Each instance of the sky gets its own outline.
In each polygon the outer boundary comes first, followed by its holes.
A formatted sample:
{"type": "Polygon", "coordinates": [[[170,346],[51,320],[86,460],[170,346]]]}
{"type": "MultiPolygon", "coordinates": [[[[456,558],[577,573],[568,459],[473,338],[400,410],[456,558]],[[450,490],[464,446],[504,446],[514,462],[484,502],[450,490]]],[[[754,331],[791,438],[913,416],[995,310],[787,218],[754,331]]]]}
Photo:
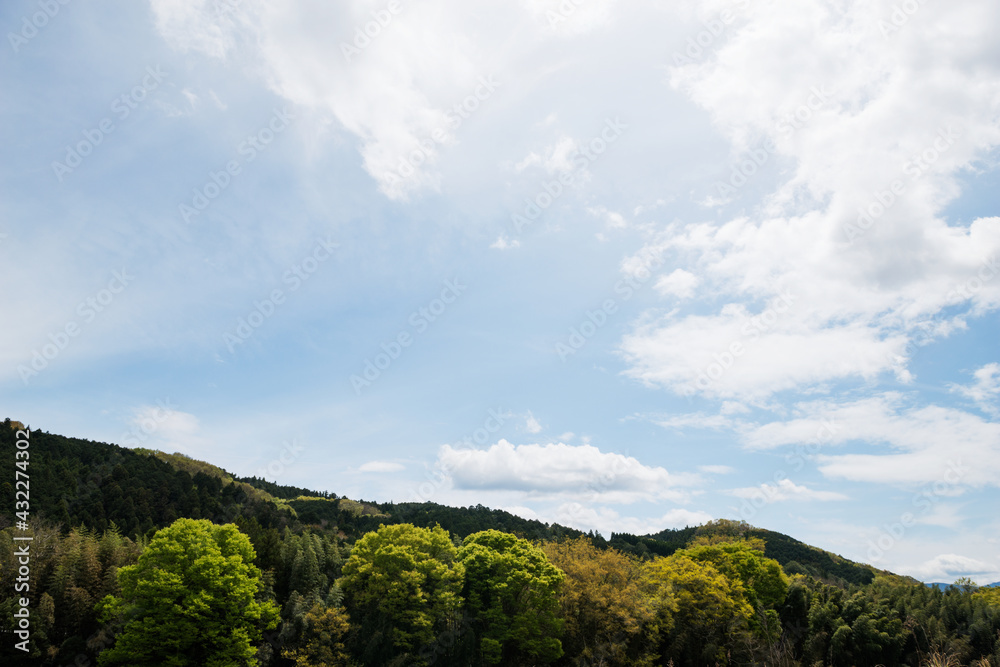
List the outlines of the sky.
{"type": "Polygon", "coordinates": [[[475,2],[204,0],[109,1],[15,0],[0,6],[5,45],[0,46],[0,308],[0,413],[47,432],[190,455],[233,472],[364,500],[488,506],[589,531],[643,534],[726,518],[781,532],[849,558],[926,581],[1000,581],[1000,41],[1000,5],[990,0],[645,1],[537,0],[475,2]]]}

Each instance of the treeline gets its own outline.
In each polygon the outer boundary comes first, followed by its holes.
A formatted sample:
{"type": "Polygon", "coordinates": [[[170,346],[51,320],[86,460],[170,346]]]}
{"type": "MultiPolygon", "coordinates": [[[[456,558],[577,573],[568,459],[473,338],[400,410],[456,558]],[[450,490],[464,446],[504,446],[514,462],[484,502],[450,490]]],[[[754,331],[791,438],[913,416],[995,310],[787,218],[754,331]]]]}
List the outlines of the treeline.
{"type": "MultiPolygon", "coordinates": [[[[243,588],[257,603],[274,609],[270,624],[258,623],[253,661],[224,663],[309,667],[336,665],[765,665],[773,666],[1000,665],[1000,594],[965,585],[943,591],[883,575],[870,584],[840,588],[800,574],[789,577],[775,560],[765,557],[760,539],[736,539],[705,533],[667,557],[642,558],[597,545],[588,537],[536,542],[491,529],[460,539],[439,527],[423,528],[407,524],[383,526],[349,545],[328,531],[263,528],[255,518],[240,518],[232,528],[247,539],[246,561],[259,575],[243,588]]],[[[107,599],[123,597],[123,574],[149,550],[150,539],[130,540],[113,528],[101,534],[79,528],[62,533],[54,527],[36,529],[32,564],[33,626],[30,660],[13,651],[9,623],[15,606],[11,598],[1,603],[6,637],[1,654],[12,664],[63,665],[97,664],[106,650],[120,651],[114,664],[149,665],[114,648],[129,634],[121,619],[103,614],[107,599]]],[[[11,591],[14,574],[12,529],[0,530],[0,585],[11,591]]],[[[208,606],[196,628],[214,628],[220,616],[202,590],[182,592],[208,606]]],[[[231,585],[214,595],[220,606],[228,599],[231,585]]],[[[160,615],[157,625],[173,622],[160,615]]]]}
{"type": "MultiPolygon", "coordinates": [[[[217,467],[181,455],[130,449],[31,431],[32,560],[31,585],[32,638],[30,659],[13,649],[13,495],[12,480],[1,481],[0,534],[0,624],[3,630],[0,663],[43,665],[93,665],[118,642],[126,626],[104,601],[114,598],[127,608],[120,572],[132,572],[156,536],[182,518],[205,520],[208,525],[232,524],[252,550],[248,567],[260,573],[248,590],[261,609],[274,606],[273,624],[251,631],[255,663],[268,666],[429,664],[684,665],[972,665],[1000,665],[1000,594],[963,585],[943,591],[842,559],[780,534],[729,521],[641,536],[614,533],[610,539],[484,507],[450,508],[430,503],[382,503],[362,502],[251,478],[237,479],[217,467]]],[[[2,459],[13,470],[14,431],[0,426],[2,459]]]]}

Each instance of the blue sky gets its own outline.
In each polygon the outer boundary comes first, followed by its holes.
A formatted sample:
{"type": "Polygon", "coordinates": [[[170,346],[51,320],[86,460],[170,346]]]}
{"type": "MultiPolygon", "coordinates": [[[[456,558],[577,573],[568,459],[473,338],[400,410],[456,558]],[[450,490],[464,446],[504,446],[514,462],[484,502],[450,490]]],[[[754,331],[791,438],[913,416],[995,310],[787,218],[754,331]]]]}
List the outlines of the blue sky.
{"type": "Polygon", "coordinates": [[[468,7],[442,2],[271,3],[260,0],[161,0],[91,4],[34,1],[3,4],[0,253],[6,323],[0,348],[0,401],[4,414],[51,432],[185,453],[233,471],[364,499],[488,505],[589,530],[645,533],[722,518],[744,519],[858,560],[930,581],[1000,581],[998,504],[1000,471],[1000,228],[997,161],[1000,130],[1000,47],[987,28],[1000,22],[1000,8],[985,0],[945,5],[808,1],[788,5],[746,0],[626,4],[599,0],[490,2],[468,7]]]}

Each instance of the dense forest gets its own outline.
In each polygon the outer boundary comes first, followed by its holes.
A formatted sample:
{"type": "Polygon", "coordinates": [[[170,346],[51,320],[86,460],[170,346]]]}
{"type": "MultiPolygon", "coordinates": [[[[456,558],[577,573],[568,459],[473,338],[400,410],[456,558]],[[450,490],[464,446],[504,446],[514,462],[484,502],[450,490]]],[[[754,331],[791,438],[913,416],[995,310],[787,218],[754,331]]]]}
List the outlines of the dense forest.
{"type": "MultiPolygon", "coordinates": [[[[30,432],[31,563],[27,592],[14,593],[17,575],[14,474],[0,482],[0,575],[4,664],[57,665],[671,665],[1000,666],[1000,588],[978,588],[965,580],[943,590],[835,556],[778,533],[727,520],[644,536],[613,534],[610,539],[484,507],[452,508],[430,503],[377,503],[234,476],[214,466],[176,454],[120,447],[35,431],[30,432]],[[28,596],[32,632],[23,652],[15,647],[19,596],[28,596]]],[[[15,471],[15,432],[9,419],[0,429],[3,470],[15,471]]]]}

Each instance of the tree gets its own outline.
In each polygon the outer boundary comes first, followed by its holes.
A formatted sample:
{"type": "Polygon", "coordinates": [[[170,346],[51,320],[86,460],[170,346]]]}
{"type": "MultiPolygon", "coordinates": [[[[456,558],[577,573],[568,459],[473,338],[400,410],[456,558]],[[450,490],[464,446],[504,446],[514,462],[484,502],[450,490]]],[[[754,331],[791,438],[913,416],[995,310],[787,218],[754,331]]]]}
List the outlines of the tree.
{"type": "Polygon", "coordinates": [[[563,650],[558,638],[562,630],[562,622],[558,615],[558,589],[566,575],[550,563],[543,552],[526,540],[494,529],[468,535],[459,551],[458,559],[465,567],[466,574],[464,592],[467,613],[473,617],[478,628],[479,658],[483,664],[533,664],[550,662],[562,656],[563,650]]]}
{"type": "Polygon", "coordinates": [[[789,581],[777,561],[763,556],[763,543],[759,540],[751,541],[734,541],[697,545],[679,552],[695,560],[711,563],[733,582],[738,582],[745,596],[746,600],[755,611],[759,608],[774,609],[782,604],[787,593],[789,581]]]}
{"type": "Polygon", "coordinates": [[[347,611],[358,624],[360,631],[353,643],[357,653],[366,664],[388,664],[391,660],[405,655],[414,656],[420,647],[431,644],[438,633],[449,630],[458,623],[465,567],[456,561],[456,550],[447,532],[439,527],[429,529],[416,527],[411,524],[382,525],[377,531],[368,533],[357,541],[343,569],[343,575],[339,582],[347,611]]]}
{"type": "Polygon", "coordinates": [[[544,543],[542,549],[552,563],[567,575],[559,592],[561,614],[565,622],[562,643],[567,658],[583,661],[587,664],[614,665],[651,665],[656,658],[655,649],[660,630],[669,631],[673,618],[668,612],[658,617],[655,595],[648,595],[644,583],[642,563],[636,558],[613,549],[597,549],[591,539],[582,537],[577,539],[544,543]]]}
{"type": "Polygon", "coordinates": [[[296,667],[343,667],[351,664],[344,641],[350,629],[349,617],[342,608],[332,607],[325,608],[316,604],[305,616],[305,630],[302,637],[302,648],[285,651],[284,657],[294,660],[296,667]]]}
{"type": "Polygon", "coordinates": [[[644,563],[648,584],[663,595],[660,614],[672,614],[674,622],[671,631],[665,634],[661,642],[662,661],[673,660],[678,664],[726,664],[726,647],[731,644],[735,636],[746,628],[753,612],[732,582],[710,563],[696,561],[682,552],[644,563]]]}
{"type": "Polygon", "coordinates": [[[249,539],[232,524],[215,525],[208,521],[182,518],[156,533],[136,564],[121,568],[118,574],[122,597],[107,596],[102,603],[104,620],[124,620],[124,627],[114,647],[100,654],[99,665],[110,665],[187,667],[234,667],[253,664],[255,653],[251,643],[261,638],[261,630],[276,627],[278,620],[278,607],[271,602],[261,602],[256,599],[260,586],[260,571],[253,564],[255,554],[249,539]]]}

